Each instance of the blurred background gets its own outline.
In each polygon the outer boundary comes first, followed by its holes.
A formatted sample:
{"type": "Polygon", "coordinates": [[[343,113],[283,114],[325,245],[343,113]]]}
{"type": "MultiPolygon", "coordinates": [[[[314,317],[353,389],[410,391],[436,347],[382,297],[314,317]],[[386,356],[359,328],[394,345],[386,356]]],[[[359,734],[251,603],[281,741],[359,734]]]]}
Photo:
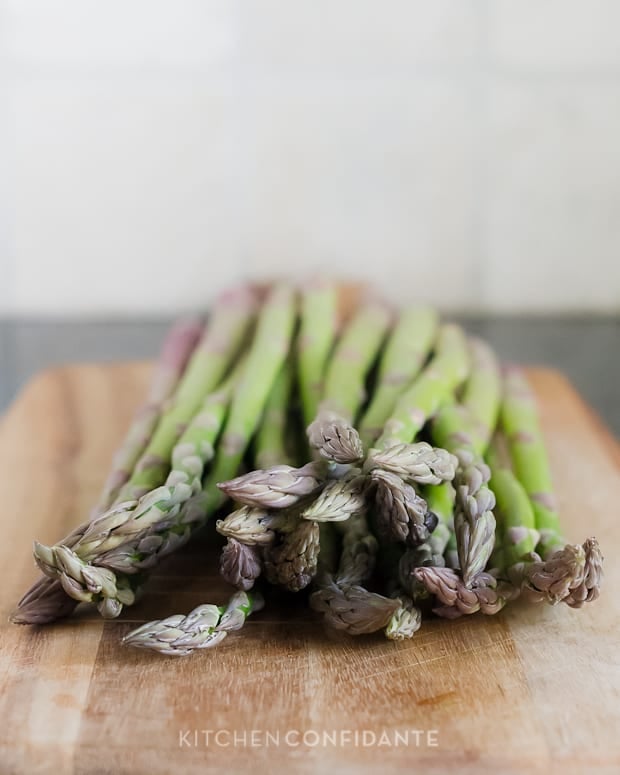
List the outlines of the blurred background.
{"type": "Polygon", "coordinates": [[[467,320],[508,358],[552,364],[565,371],[620,433],[620,165],[620,3],[615,0],[260,0],[0,0],[0,362],[0,410],[33,372],[55,362],[153,356],[169,319],[180,312],[205,309],[222,288],[244,277],[303,276],[316,272],[369,281],[397,301],[421,299],[467,320]]]}
{"type": "Polygon", "coordinates": [[[398,299],[424,298],[451,310],[542,313],[566,312],[619,313],[620,305],[620,4],[615,0],[320,0],[293,2],[289,0],[0,0],[0,309],[5,316],[139,317],[206,306],[219,289],[245,275],[303,274],[316,269],[372,281],[398,299]]]}

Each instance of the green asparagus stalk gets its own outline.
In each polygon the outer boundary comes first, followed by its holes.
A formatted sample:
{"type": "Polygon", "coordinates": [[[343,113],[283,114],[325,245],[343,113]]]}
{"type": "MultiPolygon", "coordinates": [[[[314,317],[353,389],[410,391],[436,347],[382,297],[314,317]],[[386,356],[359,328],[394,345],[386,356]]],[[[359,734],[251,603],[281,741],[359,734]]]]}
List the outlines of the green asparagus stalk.
{"type": "Polygon", "coordinates": [[[271,289],[259,317],[255,337],[251,347],[243,374],[235,389],[229,414],[213,466],[205,485],[204,509],[207,515],[211,515],[225,502],[225,493],[217,487],[218,483],[229,480],[236,474],[244,454],[256,430],[271,390],[290,349],[296,315],[296,296],[290,287],[280,285],[271,289]]]}
{"type": "Polygon", "coordinates": [[[298,374],[301,403],[306,426],[310,424],[316,416],[323,389],[323,380],[328,358],[336,336],[338,311],[337,290],[334,285],[318,280],[307,285],[301,297],[301,319],[298,355],[298,374]]]}
{"type": "Polygon", "coordinates": [[[501,414],[501,426],[507,438],[512,463],[515,473],[531,500],[536,522],[536,528],[540,534],[540,552],[544,558],[551,556],[554,552],[563,546],[561,531],[547,453],[540,425],[534,396],[523,372],[516,368],[508,368],[504,376],[504,390],[501,414]]]}
{"type": "Polygon", "coordinates": [[[477,425],[465,407],[444,406],[433,421],[432,434],[434,441],[454,453],[460,462],[454,481],[455,498],[454,527],[460,568],[465,586],[471,586],[477,574],[484,570],[493,550],[495,533],[495,520],[492,510],[495,504],[495,496],[488,486],[490,471],[480,455],[485,442],[477,432],[477,425]]]}
{"type": "Polygon", "coordinates": [[[500,364],[492,348],[483,340],[473,337],[468,337],[468,343],[472,366],[471,371],[463,389],[459,402],[469,413],[473,418],[477,426],[476,432],[481,448],[477,451],[482,454],[488,445],[497,424],[500,407],[502,389],[500,364]]]}
{"type": "Polygon", "coordinates": [[[434,486],[426,486],[421,489],[421,496],[426,502],[428,511],[436,516],[438,523],[433,531],[429,541],[434,554],[443,556],[451,536],[454,532],[453,516],[455,497],[455,491],[451,482],[443,482],[434,486]]]}
{"type": "Polygon", "coordinates": [[[365,398],[365,379],[377,356],[391,323],[391,313],[384,303],[370,302],[361,306],[346,326],[330,360],[326,374],[321,408],[335,412],[347,422],[354,423],[359,409],[365,398]]]}
{"type": "MultiPolygon", "coordinates": [[[[433,440],[457,456],[460,464],[455,477],[455,501],[454,524],[457,554],[464,582],[468,587],[472,584],[476,574],[484,570],[493,550],[495,541],[494,493],[488,486],[490,471],[482,459],[496,424],[500,405],[501,385],[499,364],[491,348],[480,340],[470,339],[468,343],[472,366],[472,370],[463,389],[460,405],[445,405],[434,418],[432,426],[433,440]]],[[[448,491],[439,491],[430,496],[432,505],[445,512],[450,495],[448,491]]]]}
{"type": "Polygon", "coordinates": [[[568,544],[543,561],[535,552],[539,538],[533,506],[525,490],[512,471],[505,466],[497,442],[491,449],[488,455],[492,476],[490,484],[497,498],[497,510],[501,549],[501,563],[502,575],[513,583],[513,597],[521,594],[530,602],[555,604],[561,601],[572,607],[579,607],[585,603],[598,598],[602,576],[602,555],[595,539],[590,538],[581,546],[568,544]]]}
{"type": "Polygon", "coordinates": [[[226,607],[211,605],[200,605],[186,616],[175,615],[162,620],[151,621],[137,628],[124,637],[122,641],[125,645],[154,651],[167,656],[186,656],[199,649],[212,648],[218,644],[231,632],[241,628],[250,614],[261,610],[264,604],[260,594],[239,591],[232,596],[226,607]]]}
{"type": "MultiPolygon", "coordinates": [[[[84,561],[93,561],[98,555],[121,549],[123,545],[149,537],[154,525],[160,528],[181,514],[184,503],[193,504],[185,513],[201,524],[216,510],[224,496],[216,485],[224,473],[234,474],[259,421],[267,396],[288,351],[294,323],[294,295],[289,288],[282,286],[272,289],[261,311],[255,340],[245,362],[238,367],[240,374],[235,380],[230,410],[214,466],[204,491],[198,491],[203,468],[171,473],[167,487],[159,488],[147,494],[139,501],[121,505],[119,509],[91,525],[83,538],[83,543],[68,561],[65,553],[39,545],[35,545],[35,556],[44,573],[58,575],[73,595],[90,595],[93,600],[103,597],[98,607],[104,616],[116,616],[129,597],[119,586],[123,599],[119,598],[107,575],[91,567],[85,572],[84,561]]],[[[213,448],[206,445],[203,451],[211,453],[213,448]]]]}
{"type": "Polygon", "coordinates": [[[86,526],[82,536],[71,549],[62,545],[47,547],[35,542],[35,559],[45,574],[57,577],[68,595],[79,601],[97,603],[100,611],[107,618],[117,616],[125,605],[132,604],[134,599],[130,592],[132,585],[128,577],[155,565],[161,558],[186,542],[194,528],[204,520],[200,511],[190,507],[191,498],[201,492],[201,481],[205,466],[213,456],[214,444],[223,424],[234,386],[244,368],[242,359],[234,371],[218,391],[206,398],[201,410],[186,429],[172,453],[172,469],[164,486],[157,488],[138,500],[121,503],[96,520],[86,526]]]}
{"type": "Polygon", "coordinates": [[[287,448],[287,429],[289,421],[289,410],[293,380],[293,370],[290,362],[285,362],[281,368],[268,399],[260,426],[257,433],[255,461],[258,469],[266,469],[278,465],[293,465],[293,459],[287,448]]]}
{"type": "MultiPolygon", "coordinates": [[[[128,432],[120,447],[113,457],[112,468],[105,482],[97,503],[90,514],[92,520],[105,512],[115,501],[121,488],[129,478],[138,460],[154,431],[166,401],[174,391],[184,371],[202,330],[202,323],[197,320],[183,320],[173,326],[164,341],[158,361],[154,371],[146,401],[135,415],[128,432]]],[[[12,622],[23,624],[43,624],[68,615],[74,610],[77,602],[66,595],[58,579],[42,576],[19,601],[17,609],[11,616],[12,622]]],[[[86,522],[63,539],[62,544],[71,548],[83,535],[86,522]]]]}
{"type": "Polygon", "coordinates": [[[535,518],[531,503],[524,489],[511,470],[502,466],[496,457],[488,457],[491,468],[491,477],[489,485],[495,495],[496,501],[496,508],[495,512],[498,522],[499,541],[502,551],[502,568],[508,568],[521,561],[528,555],[535,551],[539,536],[538,532],[535,527],[535,518]]]}
{"type": "Polygon", "coordinates": [[[169,470],[171,452],[186,426],[198,410],[205,396],[217,386],[241,349],[256,311],[256,300],[250,289],[242,287],[226,293],[216,302],[214,310],[204,335],[192,357],[169,407],[162,417],[150,441],[135,468],[130,479],[119,494],[117,501],[137,499],[164,481],[169,470]]]}
{"type": "MultiPolygon", "coordinates": [[[[466,434],[468,444],[473,443],[476,454],[482,454],[486,448],[492,433],[497,423],[501,390],[501,380],[499,364],[493,350],[482,340],[470,337],[468,343],[472,366],[470,373],[464,385],[459,403],[463,408],[460,412],[469,417],[465,421],[467,428],[466,434]]],[[[454,532],[453,516],[456,491],[451,483],[447,482],[423,488],[422,495],[427,503],[429,511],[438,517],[438,524],[430,540],[434,552],[439,555],[445,552],[452,537],[453,542],[452,551],[456,553],[456,539],[454,532]]],[[[458,423],[450,411],[436,418],[435,424],[436,434],[434,438],[436,442],[444,444],[453,451],[460,446],[458,423]],[[446,429],[442,432],[441,425],[445,422],[454,423],[455,427],[446,429]]]]}
{"type": "Polygon", "coordinates": [[[465,336],[459,326],[444,324],[439,331],[435,353],[428,365],[399,398],[393,412],[386,422],[382,433],[374,446],[379,449],[384,449],[397,444],[408,444],[413,441],[428,419],[434,415],[442,404],[449,401],[454,392],[468,375],[470,367],[470,358],[465,336]]]}
{"type": "Polygon", "coordinates": [[[380,364],[376,388],[371,402],[360,422],[359,431],[364,446],[369,447],[376,441],[401,394],[419,372],[430,351],[438,326],[438,317],[435,310],[428,308],[413,307],[403,310],[389,338],[380,364]]]}
{"type": "Polygon", "coordinates": [[[365,397],[365,383],[366,377],[374,362],[391,322],[391,315],[385,305],[374,302],[361,306],[347,325],[330,359],[326,374],[322,400],[315,418],[308,427],[307,433],[310,446],[316,449],[321,456],[336,463],[354,463],[363,457],[363,448],[357,432],[352,426],[365,397]]]}

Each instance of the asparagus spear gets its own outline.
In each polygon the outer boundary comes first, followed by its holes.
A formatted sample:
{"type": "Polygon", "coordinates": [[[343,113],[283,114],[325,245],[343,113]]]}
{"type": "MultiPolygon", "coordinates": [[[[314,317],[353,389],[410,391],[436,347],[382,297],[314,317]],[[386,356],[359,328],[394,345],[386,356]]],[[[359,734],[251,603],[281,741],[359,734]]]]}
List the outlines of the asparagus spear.
{"type": "Polygon", "coordinates": [[[428,511],[437,517],[438,523],[431,535],[430,542],[433,552],[438,555],[443,555],[451,537],[454,533],[453,514],[455,498],[455,491],[451,482],[443,482],[437,485],[426,486],[421,489],[421,495],[427,504],[428,511]]]}
{"type": "Polygon", "coordinates": [[[442,604],[433,608],[434,612],[445,618],[455,618],[462,615],[467,615],[480,611],[485,614],[490,615],[497,613],[506,603],[506,585],[499,584],[495,577],[485,572],[478,573],[470,585],[466,585],[457,572],[448,567],[417,567],[413,572],[416,579],[423,583],[427,590],[437,598],[442,604]]]}
{"type": "Polygon", "coordinates": [[[386,421],[395,407],[398,398],[420,370],[430,351],[438,326],[438,317],[436,312],[431,308],[410,307],[402,312],[388,340],[379,368],[377,386],[371,401],[360,422],[359,431],[364,446],[371,446],[380,434],[386,421]]]}
{"type": "Polygon", "coordinates": [[[98,501],[92,512],[93,518],[101,515],[116,501],[121,489],[130,478],[139,459],[152,437],[162,413],[165,402],[172,396],[184,373],[188,362],[197,344],[204,327],[200,320],[181,320],[172,327],[164,342],[158,362],[153,375],[146,402],[136,413],[125,439],[113,458],[112,469],[104,485],[98,501]]]}
{"type": "Polygon", "coordinates": [[[342,478],[329,481],[314,501],[301,511],[301,516],[306,520],[321,522],[338,522],[348,520],[351,516],[365,511],[366,507],[365,493],[367,484],[365,478],[359,475],[359,469],[353,469],[342,478]]]}
{"type": "Polygon", "coordinates": [[[222,577],[233,586],[244,591],[248,591],[253,587],[256,580],[262,573],[262,559],[257,546],[244,544],[229,536],[220,558],[220,572],[222,577]]]}
{"type": "Polygon", "coordinates": [[[255,462],[258,469],[266,469],[278,465],[293,465],[293,460],[287,449],[287,430],[289,418],[289,408],[292,388],[293,371],[290,362],[285,362],[279,372],[267,401],[260,426],[257,433],[255,462]]]}
{"type": "Polygon", "coordinates": [[[324,466],[314,461],[300,468],[294,468],[288,465],[275,465],[264,470],[258,469],[226,482],[217,483],[219,488],[234,500],[245,505],[275,509],[287,508],[297,503],[300,499],[313,494],[322,488],[325,482],[326,474],[324,466]]]}
{"type": "MultiPolygon", "coordinates": [[[[468,433],[476,439],[476,452],[481,454],[487,446],[492,433],[497,423],[501,390],[501,384],[499,364],[493,351],[483,340],[468,337],[468,347],[472,365],[471,370],[463,388],[459,403],[463,407],[462,412],[468,413],[470,418],[467,422],[468,433]]],[[[423,488],[422,495],[427,502],[428,509],[438,517],[439,522],[432,535],[431,542],[434,552],[441,555],[445,552],[452,537],[454,544],[451,549],[456,558],[456,539],[454,532],[453,515],[456,491],[450,482],[445,482],[438,485],[423,488]]],[[[455,449],[459,447],[458,427],[447,430],[447,434],[453,431],[457,436],[451,439],[455,449]]],[[[437,419],[437,428],[441,423],[441,418],[437,419]]],[[[458,560],[454,563],[458,568],[458,560]]],[[[449,445],[444,438],[443,442],[449,445]]]]}
{"type": "Polygon", "coordinates": [[[376,357],[391,322],[391,316],[385,305],[374,302],[361,306],[345,328],[332,356],[326,374],[322,400],[315,419],[308,427],[307,433],[310,446],[316,449],[322,457],[337,463],[354,463],[363,456],[363,448],[359,436],[352,425],[365,397],[365,379],[376,357]]]}
{"type": "MultiPolygon", "coordinates": [[[[490,440],[499,410],[501,389],[499,364],[491,348],[480,340],[470,339],[468,343],[473,368],[464,387],[461,405],[445,405],[433,420],[432,429],[433,440],[455,454],[459,460],[459,466],[455,478],[455,500],[454,527],[459,566],[465,586],[471,586],[476,575],[484,569],[494,548],[495,530],[495,518],[492,511],[495,504],[494,492],[488,487],[490,471],[482,458],[490,440]]],[[[434,494],[442,509],[442,499],[448,498],[448,492],[434,494]]]]}
{"type": "Polygon", "coordinates": [[[376,510],[377,528],[380,534],[388,540],[402,542],[415,546],[420,544],[429,539],[430,535],[437,525],[437,517],[429,511],[426,502],[415,491],[413,487],[402,480],[397,474],[380,469],[374,469],[371,473],[371,478],[376,487],[376,510]]]}
{"type": "Polygon", "coordinates": [[[483,340],[473,337],[468,337],[468,344],[472,365],[470,374],[465,384],[459,402],[469,413],[473,418],[477,426],[475,435],[480,439],[481,453],[487,447],[497,424],[500,407],[502,387],[500,366],[497,358],[491,347],[483,340]]]}
{"type": "Polygon", "coordinates": [[[264,565],[266,578],[270,583],[279,585],[293,592],[297,592],[305,588],[316,574],[319,550],[319,524],[315,521],[300,520],[294,529],[285,535],[283,540],[280,544],[268,546],[265,551],[265,560],[264,565]]]}
{"type": "Polygon", "coordinates": [[[245,286],[225,293],[218,300],[204,335],[191,359],[170,405],[162,417],[148,445],[137,464],[130,479],[119,494],[117,501],[137,499],[162,483],[169,470],[172,449],[186,426],[198,410],[205,396],[213,390],[221,380],[240,350],[256,312],[256,300],[254,294],[245,286]]]}
{"type": "Polygon", "coordinates": [[[597,541],[593,538],[589,538],[582,545],[584,550],[585,558],[585,565],[582,579],[579,584],[573,584],[568,595],[561,601],[574,608],[579,608],[586,602],[591,602],[595,600],[599,597],[603,573],[602,569],[603,561],[603,556],[597,541]]]}
{"type": "Polygon", "coordinates": [[[445,406],[438,414],[433,423],[432,434],[435,441],[453,452],[459,460],[459,466],[454,480],[455,492],[455,503],[454,524],[459,562],[463,580],[466,586],[470,586],[478,573],[484,570],[493,549],[495,530],[495,520],[492,510],[495,504],[495,496],[488,486],[490,471],[481,456],[484,441],[476,432],[476,425],[470,414],[463,407],[445,406]]]}
{"type": "Polygon", "coordinates": [[[307,285],[301,297],[301,319],[298,355],[298,373],[300,394],[305,425],[309,425],[316,416],[322,392],[325,368],[336,336],[337,320],[337,291],[335,286],[324,281],[318,280],[307,285]]]}
{"type": "MultiPolygon", "coordinates": [[[[121,489],[130,477],[136,463],[152,436],[166,401],[174,391],[194,350],[203,327],[199,320],[183,320],[173,326],[164,341],[159,358],[152,377],[146,402],[136,412],[127,434],[113,458],[111,470],[104,484],[98,500],[91,513],[92,520],[105,512],[115,501],[121,489]]],[[[19,602],[16,610],[11,616],[11,622],[23,624],[42,624],[70,614],[78,603],[68,597],[57,579],[42,576],[26,593],[19,602]]],[[[61,543],[71,548],[82,537],[86,522],[67,536],[61,543]]]]}
{"type": "Polygon", "coordinates": [[[206,481],[204,504],[206,515],[211,516],[225,501],[225,493],[216,484],[230,479],[235,475],[245,452],[256,430],[272,387],[289,351],[296,317],[296,300],[292,289],[283,284],[271,289],[259,317],[256,332],[243,374],[235,389],[229,414],[213,467],[206,481]]]}
{"type": "Polygon", "coordinates": [[[602,555],[596,539],[590,538],[582,546],[568,544],[543,560],[535,551],[539,538],[533,505],[521,483],[503,461],[500,446],[497,440],[488,455],[492,473],[491,486],[496,494],[501,528],[502,561],[503,575],[511,581],[514,587],[513,597],[520,594],[530,602],[555,604],[561,601],[572,607],[577,607],[598,597],[602,578],[602,555]]]}
{"type": "Polygon", "coordinates": [[[393,412],[386,422],[382,433],[374,446],[379,449],[384,449],[394,445],[411,443],[429,418],[435,414],[441,405],[449,399],[457,388],[467,377],[470,367],[466,338],[459,326],[444,323],[439,330],[435,354],[420,375],[405,391],[398,400],[393,412]]]}
{"type": "Polygon", "coordinates": [[[127,634],[122,641],[125,645],[155,651],[166,656],[186,656],[198,649],[214,647],[224,639],[229,632],[240,629],[250,614],[261,610],[264,604],[261,596],[256,593],[249,594],[240,590],[231,597],[226,607],[211,605],[200,605],[186,616],[176,615],[146,623],[127,634]]]}
{"type": "Polygon", "coordinates": [[[296,515],[291,515],[284,511],[278,511],[272,512],[259,507],[244,506],[232,512],[225,519],[216,521],[216,529],[222,535],[228,538],[234,538],[247,546],[261,546],[271,544],[276,538],[276,531],[286,532],[297,520],[296,515]]]}
{"type": "Polygon", "coordinates": [[[501,412],[501,426],[507,438],[513,467],[517,477],[525,489],[531,501],[536,521],[536,527],[540,534],[540,552],[544,558],[552,555],[554,551],[562,547],[563,543],[547,454],[541,430],[534,396],[523,372],[515,367],[505,370],[503,400],[501,412]]]}
{"type": "Polygon", "coordinates": [[[535,527],[535,517],[531,503],[523,487],[510,469],[502,465],[501,459],[494,448],[487,457],[491,470],[491,478],[489,484],[496,497],[496,514],[498,522],[499,542],[502,549],[501,555],[503,568],[509,568],[522,560],[535,550],[540,535],[535,527]]]}
{"type": "Polygon", "coordinates": [[[357,635],[374,632],[388,626],[392,617],[401,606],[401,601],[390,598],[369,591],[362,586],[371,576],[375,566],[378,547],[376,540],[370,531],[365,515],[361,514],[345,522],[343,545],[338,570],[335,576],[327,572],[322,575],[316,589],[310,596],[310,604],[313,610],[323,614],[326,625],[335,629],[345,631],[352,635],[357,635]]]}
{"type": "Polygon", "coordinates": [[[414,444],[398,443],[385,449],[372,449],[368,454],[364,468],[366,472],[371,472],[377,468],[393,473],[413,483],[426,484],[439,484],[444,481],[450,481],[454,478],[458,461],[455,456],[445,449],[433,447],[426,442],[418,442],[414,444]]]}
{"type": "Polygon", "coordinates": [[[201,410],[186,429],[172,453],[172,469],[164,486],[155,489],[136,502],[121,503],[87,526],[82,536],[71,549],[62,545],[50,547],[35,543],[35,558],[45,574],[57,577],[68,595],[79,601],[98,603],[101,614],[107,617],[117,616],[124,605],[134,603],[129,591],[132,585],[125,576],[136,574],[156,564],[161,558],[186,542],[194,528],[203,521],[203,516],[197,509],[183,507],[201,488],[201,479],[205,466],[212,458],[215,441],[223,424],[233,388],[245,365],[242,359],[224,385],[205,400],[201,410]]]}

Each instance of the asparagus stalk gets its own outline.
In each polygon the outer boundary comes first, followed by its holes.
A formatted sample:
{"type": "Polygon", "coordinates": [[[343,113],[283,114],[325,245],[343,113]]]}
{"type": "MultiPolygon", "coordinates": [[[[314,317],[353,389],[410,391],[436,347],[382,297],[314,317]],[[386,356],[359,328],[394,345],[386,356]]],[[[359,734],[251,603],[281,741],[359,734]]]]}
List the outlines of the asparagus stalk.
{"type": "Polygon", "coordinates": [[[372,445],[381,433],[384,425],[394,408],[399,397],[419,372],[430,351],[438,326],[438,317],[435,310],[428,308],[413,307],[403,310],[389,338],[380,364],[376,388],[372,399],[361,420],[359,430],[363,444],[367,447],[372,445]]]}
{"type": "MultiPolygon", "coordinates": [[[[203,326],[199,320],[182,320],[173,326],[164,341],[151,381],[146,402],[136,412],[126,436],[113,458],[111,470],[104,484],[98,500],[91,512],[91,520],[101,516],[116,500],[121,489],[128,480],[139,458],[151,438],[162,413],[164,405],[176,388],[200,336],[203,326]]],[[[77,602],[66,595],[57,579],[43,576],[29,589],[19,602],[16,610],[11,616],[11,622],[23,624],[43,624],[68,615],[74,610],[77,602]]],[[[74,530],[60,543],[71,548],[82,537],[86,523],[74,530]]]]}
{"type": "Polygon", "coordinates": [[[524,489],[511,470],[502,466],[500,461],[494,453],[488,457],[491,469],[491,478],[489,484],[496,497],[496,509],[495,513],[498,521],[499,543],[502,549],[501,555],[503,568],[509,568],[517,563],[522,561],[535,550],[539,537],[538,532],[535,527],[535,517],[531,503],[524,489]]]}
{"type": "Polygon", "coordinates": [[[470,359],[465,336],[459,326],[444,324],[439,331],[435,354],[421,374],[399,398],[393,412],[386,422],[382,433],[374,446],[379,449],[384,449],[397,444],[408,444],[413,441],[428,419],[434,415],[442,404],[449,400],[453,393],[468,375],[470,367],[470,359]]]}
{"type": "Polygon", "coordinates": [[[122,641],[125,645],[155,651],[166,656],[186,656],[199,649],[212,648],[221,642],[229,632],[240,629],[249,615],[262,609],[264,604],[261,596],[256,593],[249,594],[240,590],[232,596],[226,607],[211,605],[200,605],[186,616],[176,615],[160,620],[149,622],[137,628],[124,637],[122,641]]]}
{"type": "Polygon", "coordinates": [[[523,372],[515,367],[505,370],[503,400],[501,412],[501,426],[507,438],[512,463],[515,473],[531,500],[536,522],[536,527],[540,534],[540,552],[544,558],[549,557],[563,545],[559,519],[546,449],[540,425],[534,396],[523,372]]]}
{"type": "Polygon", "coordinates": [[[293,460],[287,449],[287,429],[289,418],[289,408],[293,381],[293,372],[290,362],[285,362],[279,372],[267,401],[261,424],[257,432],[255,461],[258,469],[267,469],[277,465],[293,465],[293,460]]]}
{"type": "Polygon", "coordinates": [[[492,510],[495,504],[495,496],[488,486],[490,471],[480,455],[485,442],[476,431],[475,421],[464,407],[445,406],[433,421],[432,432],[434,440],[455,454],[460,463],[454,480],[455,492],[455,503],[454,524],[459,563],[465,586],[471,586],[477,574],[484,570],[494,547],[495,520],[492,510]]]}
{"type": "MultiPolygon", "coordinates": [[[[474,440],[476,454],[482,454],[487,446],[492,433],[497,423],[501,390],[501,381],[499,364],[493,351],[484,341],[470,337],[468,343],[472,366],[470,373],[464,385],[460,399],[461,412],[468,417],[465,422],[467,429],[465,435],[467,441],[474,440]]],[[[438,525],[430,539],[433,551],[440,556],[445,552],[452,537],[453,543],[451,550],[456,558],[456,539],[454,532],[453,515],[456,491],[450,482],[445,482],[438,485],[424,488],[422,494],[427,503],[429,511],[438,516],[438,525]]],[[[435,441],[439,440],[454,451],[460,446],[458,422],[454,422],[454,427],[441,432],[441,422],[452,422],[457,419],[449,412],[442,418],[438,417],[435,424],[436,432],[435,441]],[[450,443],[445,439],[450,435],[450,443]]],[[[458,560],[454,563],[458,568],[458,560]]]]}
{"type": "Polygon", "coordinates": [[[132,604],[134,600],[129,591],[132,585],[126,576],[136,574],[156,564],[161,558],[186,542],[194,528],[203,521],[203,515],[196,509],[183,507],[200,491],[203,471],[213,455],[214,444],[223,424],[232,391],[245,365],[240,361],[235,370],[219,390],[206,398],[201,410],[186,429],[172,453],[172,469],[164,486],[155,489],[137,501],[121,503],[87,526],[82,536],[71,549],[62,545],[47,547],[35,542],[35,559],[45,574],[57,577],[68,595],[79,601],[98,603],[101,614],[107,617],[117,616],[124,605],[132,604]]]}
{"type": "Polygon", "coordinates": [[[322,393],[324,373],[335,338],[337,325],[337,291],[334,285],[318,280],[306,286],[301,297],[301,319],[298,355],[298,370],[299,388],[305,425],[309,425],[316,416],[322,393]]]}
{"type": "MultiPolygon", "coordinates": [[[[462,405],[445,405],[433,420],[432,429],[433,440],[456,455],[459,460],[459,466],[455,478],[455,502],[454,525],[458,562],[465,586],[472,586],[476,575],[484,570],[494,548],[496,522],[492,510],[495,505],[495,495],[488,485],[490,470],[481,457],[488,446],[497,418],[500,402],[500,376],[499,365],[492,349],[480,340],[469,339],[469,349],[473,367],[463,391],[462,405]]],[[[439,492],[434,495],[441,510],[447,507],[441,502],[449,497],[449,492],[439,492]]]]}
{"type": "Polygon", "coordinates": [[[101,515],[116,501],[121,489],[130,478],[139,459],[152,437],[162,413],[165,402],[173,395],[184,373],[189,360],[196,347],[203,330],[203,323],[198,320],[183,320],[174,325],[164,341],[159,359],[153,375],[146,402],[136,413],[125,439],[113,458],[112,469],[104,485],[92,514],[93,519],[101,515]]]}
{"type": "Polygon", "coordinates": [[[473,418],[477,426],[476,433],[481,447],[478,451],[482,453],[488,445],[496,427],[500,408],[502,390],[500,365],[494,352],[488,344],[482,340],[474,337],[468,337],[468,343],[472,366],[471,371],[463,389],[462,395],[459,402],[473,418]]]}
{"type": "Polygon", "coordinates": [[[198,410],[205,396],[216,387],[241,349],[256,311],[256,298],[248,288],[242,287],[223,294],[217,302],[204,335],[192,357],[169,407],[162,417],[150,441],[135,468],[131,477],[118,496],[118,501],[137,499],[162,483],[165,479],[170,467],[170,456],[173,448],[186,426],[198,410]]]}
{"type": "Polygon", "coordinates": [[[213,466],[205,485],[204,510],[209,517],[224,503],[225,493],[217,487],[218,483],[231,479],[236,474],[245,452],[256,430],[272,387],[289,351],[296,317],[296,300],[292,289],[283,284],[271,289],[260,314],[255,335],[242,376],[235,389],[229,414],[213,466]]]}
{"type": "Polygon", "coordinates": [[[454,533],[453,514],[455,498],[455,491],[451,482],[443,482],[434,486],[426,486],[421,489],[421,496],[426,502],[429,513],[433,514],[437,517],[438,523],[429,539],[434,554],[442,556],[446,549],[450,538],[454,533]]]}
{"type": "Polygon", "coordinates": [[[374,302],[362,306],[348,323],[331,357],[325,378],[323,397],[315,419],[308,427],[307,433],[310,446],[316,449],[321,456],[337,463],[354,463],[363,457],[363,448],[359,436],[352,425],[365,397],[365,379],[376,357],[391,322],[391,316],[385,305],[374,302]]]}

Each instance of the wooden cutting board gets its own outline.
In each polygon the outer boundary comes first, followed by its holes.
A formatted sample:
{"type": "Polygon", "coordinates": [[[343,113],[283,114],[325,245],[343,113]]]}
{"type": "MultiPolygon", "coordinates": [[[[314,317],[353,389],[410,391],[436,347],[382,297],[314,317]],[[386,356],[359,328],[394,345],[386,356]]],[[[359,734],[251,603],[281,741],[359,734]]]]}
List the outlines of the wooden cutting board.
{"type": "Polygon", "coordinates": [[[138,622],[188,610],[202,602],[224,603],[228,590],[218,579],[214,552],[206,538],[193,543],[154,573],[146,599],[114,621],[104,622],[92,611],[43,629],[8,624],[8,612],[36,576],[30,552],[32,538],[54,543],[87,514],[107,470],[111,454],[145,391],[150,366],[144,364],[78,365],[45,372],[29,384],[0,423],[0,479],[2,495],[0,701],[0,773],[166,773],[242,772],[349,773],[407,771],[441,773],[620,772],[620,706],[619,555],[620,448],[563,377],[547,369],[529,371],[539,398],[567,536],[576,541],[596,534],[607,556],[605,584],[601,600],[583,609],[515,606],[492,618],[478,615],[453,622],[429,621],[410,643],[393,643],[374,636],[361,639],[328,638],[307,608],[296,600],[276,600],[218,648],[181,660],[123,648],[118,639],[138,622]]]}

